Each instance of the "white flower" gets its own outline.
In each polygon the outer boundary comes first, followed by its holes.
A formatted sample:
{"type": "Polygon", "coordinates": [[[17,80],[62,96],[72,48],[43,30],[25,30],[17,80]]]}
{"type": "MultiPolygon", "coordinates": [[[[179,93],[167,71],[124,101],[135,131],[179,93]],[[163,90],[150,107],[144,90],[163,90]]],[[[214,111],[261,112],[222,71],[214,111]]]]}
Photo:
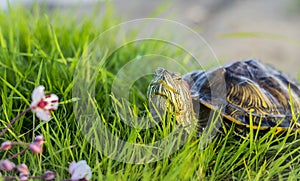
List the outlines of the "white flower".
{"type": "Polygon", "coordinates": [[[30,107],[33,112],[35,112],[37,117],[42,120],[45,121],[49,120],[51,118],[51,114],[50,112],[57,109],[58,105],[58,96],[54,94],[46,95],[44,93],[45,86],[37,86],[39,87],[35,88],[32,94],[32,102],[30,107]]]}
{"type": "Polygon", "coordinates": [[[92,178],[92,174],[91,169],[87,164],[85,160],[82,160],[76,163],[74,160],[70,165],[69,168],[69,171],[71,175],[71,180],[79,180],[83,179],[88,180],[92,178]]]}

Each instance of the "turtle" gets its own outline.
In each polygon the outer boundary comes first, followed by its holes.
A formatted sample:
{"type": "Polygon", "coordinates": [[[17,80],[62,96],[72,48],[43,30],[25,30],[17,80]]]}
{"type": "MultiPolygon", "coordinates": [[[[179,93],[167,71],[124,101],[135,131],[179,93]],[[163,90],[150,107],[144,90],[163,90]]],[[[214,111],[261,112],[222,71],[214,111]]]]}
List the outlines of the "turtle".
{"type": "Polygon", "coordinates": [[[162,110],[169,111],[175,118],[177,124],[183,127],[189,133],[193,127],[193,121],[197,120],[196,127],[204,128],[207,124],[210,111],[219,111],[223,121],[227,125],[237,125],[237,127],[248,129],[265,130],[273,128],[280,132],[287,129],[300,130],[300,120],[299,116],[300,108],[300,86],[295,80],[268,64],[263,63],[259,60],[255,59],[247,59],[238,61],[208,70],[196,70],[184,75],[161,68],[157,69],[153,79],[149,85],[147,93],[148,99],[158,110],[162,110]]]}

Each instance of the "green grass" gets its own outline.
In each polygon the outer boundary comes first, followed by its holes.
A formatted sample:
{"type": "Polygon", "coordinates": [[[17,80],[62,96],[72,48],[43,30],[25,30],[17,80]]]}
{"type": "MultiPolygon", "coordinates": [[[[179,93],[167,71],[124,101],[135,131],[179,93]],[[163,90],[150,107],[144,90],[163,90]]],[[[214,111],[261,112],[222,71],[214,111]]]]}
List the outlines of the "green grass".
{"type": "MultiPolygon", "coordinates": [[[[122,21],[115,17],[111,8],[106,9],[102,18],[96,17],[97,10],[86,17],[75,17],[69,12],[54,11],[46,15],[43,7],[34,6],[29,9],[18,7],[11,8],[8,12],[0,11],[0,105],[0,120],[2,128],[19,113],[30,105],[31,92],[37,85],[45,85],[47,93],[56,93],[60,99],[60,105],[58,110],[54,112],[52,120],[46,123],[40,122],[30,112],[19,119],[8,132],[1,138],[1,142],[8,140],[31,142],[33,135],[43,134],[46,141],[43,154],[37,156],[27,152],[13,161],[17,164],[24,163],[28,164],[31,175],[39,175],[48,169],[56,172],[58,179],[69,178],[68,166],[71,161],[85,160],[92,167],[93,175],[93,180],[296,180],[300,173],[300,143],[295,132],[289,132],[283,136],[275,136],[275,129],[258,138],[256,132],[252,131],[245,139],[236,139],[233,129],[225,130],[223,134],[219,134],[204,148],[200,138],[191,138],[175,152],[158,161],[144,164],[133,164],[116,161],[94,148],[98,146],[88,142],[84,134],[80,131],[82,126],[76,120],[73,108],[77,101],[83,101],[72,97],[73,75],[76,67],[84,51],[92,40],[105,30],[122,21]]],[[[136,130],[123,123],[117,110],[112,102],[111,85],[119,69],[132,59],[147,54],[159,49],[159,54],[174,56],[174,49],[164,48],[163,44],[156,42],[148,41],[138,45],[132,43],[120,49],[109,57],[105,65],[99,68],[99,74],[96,78],[96,92],[93,104],[101,116],[101,120],[108,130],[125,141],[142,144],[150,143],[165,138],[173,129],[171,120],[165,120],[163,127],[157,126],[148,130],[136,130]]],[[[146,90],[152,76],[147,76],[136,81],[131,88],[130,97],[131,102],[134,107],[133,115],[144,115],[147,108],[146,90]]],[[[22,149],[17,147],[7,152],[1,152],[1,159],[5,158],[22,149]]],[[[114,37],[108,37],[109,42],[98,42],[101,43],[109,43],[114,48],[114,37]]],[[[175,48],[175,55],[182,56],[182,50],[175,48]]],[[[126,148],[117,153],[126,155],[126,148]]],[[[175,146],[170,143],[166,148],[170,149],[175,146]]],[[[136,35],[133,31],[131,37],[136,35]]],[[[133,151],[127,147],[127,151],[133,151]]],[[[124,107],[120,102],[119,106],[124,107]]],[[[144,154],[138,158],[143,158],[144,154]]]]}

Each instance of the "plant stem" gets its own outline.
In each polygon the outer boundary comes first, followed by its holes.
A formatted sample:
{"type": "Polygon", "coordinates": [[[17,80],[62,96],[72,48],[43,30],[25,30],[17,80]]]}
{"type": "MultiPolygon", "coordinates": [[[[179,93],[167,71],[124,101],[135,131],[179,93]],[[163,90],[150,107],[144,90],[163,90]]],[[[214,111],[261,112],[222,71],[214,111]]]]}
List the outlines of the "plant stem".
{"type": "Polygon", "coordinates": [[[16,146],[19,145],[24,146],[28,146],[29,144],[30,143],[20,142],[11,142],[12,144],[12,146],[16,146]]]}
{"type": "Polygon", "coordinates": [[[0,178],[4,179],[6,181],[12,180],[16,180],[19,178],[15,176],[1,176],[0,178]]]}
{"type": "MultiPolygon", "coordinates": [[[[1,176],[0,178],[4,178],[3,179],[8,181],[9,180],[18,180],[18,177],[16,176],[1,176]]],[[[29,176],[28,179],[41,179],[44,177],[40,176],[29,176]]]]}
{"type": "Polygon", "coordinates": [[[15,154],[8,158],[8,160],[11,160],[22,154],[27,150],[28,150],[29,147],[27,147],[25,148],[18,153],[15,154]]]}
{"type": "Polygon", "coordinates": [[[2,137],[9,128],[13,125],[16,120],[17,120],[23,115],[27,112],[31,110],[30,106],[29,108],[26,109],[15,117],[15,118],[11,120],[9,124],[4,128],[0,134],[0,137],[2,137]]]}
{"type": "Polygon", "coordinates": [[[30,176],[27,178],[32,179],[41,179],[42,181],[42,176],[30,176]]]}

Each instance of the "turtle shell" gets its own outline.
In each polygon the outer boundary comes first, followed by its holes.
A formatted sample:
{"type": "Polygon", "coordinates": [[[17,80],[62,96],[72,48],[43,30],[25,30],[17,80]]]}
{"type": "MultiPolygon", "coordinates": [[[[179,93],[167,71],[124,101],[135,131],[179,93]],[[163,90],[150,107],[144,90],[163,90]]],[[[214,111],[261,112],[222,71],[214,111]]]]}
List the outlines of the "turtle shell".
{"type": "Polygon", "coordinates": [[[238,124],[250,127],[250,120],[252,120],[253,129],[265,129],[277,126],[278,129],[284,129],[292,127],[295,129],[300,129],[300,121],[299,117],[300,107],[300,86],[293,80],[279,71],[268,65],[264,64],[257,60],[246,60],[244,61],[240,61],[208,71],[195,71],[183,76],[183,79],[189,84],[193,100],[199,103],[200,100],[200,110],[203,105],[207,108],[215,110],[221,110],[221,113],[225,118],[238,124]]]}

